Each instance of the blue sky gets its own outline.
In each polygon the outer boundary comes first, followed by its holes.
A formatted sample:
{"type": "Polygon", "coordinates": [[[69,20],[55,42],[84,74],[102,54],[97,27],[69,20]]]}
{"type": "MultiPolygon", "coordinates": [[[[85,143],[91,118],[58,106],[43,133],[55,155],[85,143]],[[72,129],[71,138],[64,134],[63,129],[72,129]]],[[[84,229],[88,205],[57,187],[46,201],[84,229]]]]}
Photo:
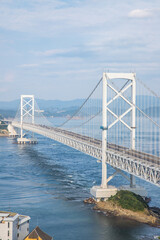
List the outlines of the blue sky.
{"type": "Polygon", "coordinates": [[[0,89],[0,101],[17,99],[22,94],[35,94],[36,98],[49,99],[57,99],[68,100],[76,98],[83,98],[87,97],[92,89],[101,77],[104,70],[112,72],[126,72],[135,71],[140,79],[158,93],[160,92],[160,0],[125,0],[121,1],[117,0],[71,0],[65,1],[55,0],[0,0],[0,89]]]}

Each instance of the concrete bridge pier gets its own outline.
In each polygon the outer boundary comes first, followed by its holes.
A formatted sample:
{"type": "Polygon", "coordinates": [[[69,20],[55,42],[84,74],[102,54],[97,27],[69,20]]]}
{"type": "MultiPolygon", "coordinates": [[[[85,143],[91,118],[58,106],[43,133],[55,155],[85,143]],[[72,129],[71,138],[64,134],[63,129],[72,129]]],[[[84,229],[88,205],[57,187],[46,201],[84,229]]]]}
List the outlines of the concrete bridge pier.
{"type": "Polygon", "coordinates": [[[105,200],[106,200],[110,197],[115,195],[118,191],[123,190],[134,192],[135,194],[139,195],[145,199],[147,197],[147,193],[145,189],[141,186],[136,185],[135,182],[135,176],[132,175],[131,174],[129,178],[124,172],[119,169],[114,168],[115,170],[115,171],[106,181],[106,185],[105,187],[101,185],[102,186],[93,186],[90,191],[91,195],[93,196],[96,201],[105,200]],[[123,185],[119,187],[111,186],[113,185],[108,185],[109,181],[113,179],[117,174],[123,175],[121,176],[125,178],[131,183],[127,185],[123,185]],[[134,186],[132,181],[134,178],[134,186]]]}
{"type": "Polygon", "coordinates": [[[21,137],[23,138],[17,138],[17,143],[20,144],[37,144],[37,139],[35,138],[27,138],[21,137]]]}
{"type": "Polygon", "coordinates": [[[116,195],[117,192],[121,190],[131,191],[132,192],[138,195],[139,195],[145,199],[146,196],[147,198],[147,193],[145,189],[146,188],[144,188],[140,186],[136,186],[133,188],[132,188],[128,185],[121,186],[117,188],[114,186],[108,185],[108,187],[104,188],[100,186],[93,186],[90,190],[90,192],[93,197],[97,202],[101,200],[106,200],[110,197],[116,195]]]}

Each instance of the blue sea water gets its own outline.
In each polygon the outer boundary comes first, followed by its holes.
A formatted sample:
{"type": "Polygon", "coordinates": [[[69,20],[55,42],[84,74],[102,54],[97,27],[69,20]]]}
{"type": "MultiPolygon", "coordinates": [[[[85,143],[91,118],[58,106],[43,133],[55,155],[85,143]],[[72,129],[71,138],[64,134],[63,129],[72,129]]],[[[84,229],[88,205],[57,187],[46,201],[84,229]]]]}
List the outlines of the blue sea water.
{"type": "MultiPolygon", "coordinates": [[[[37,225],[57,240],[124,240],[151,239],[155,236],[160,234],[160,229],[154,228],[143,224],[137,223],[119,218],[109,217],[102,213],[94,211],[90,205],[84,205],[83,200],[90,196],[89,191],[92,186],[96,184],[100,184],[101,168],[101,164],[98,164],[95,159],[82,153],[42,136],[37,135],[39,143],[36,145],[16,145],[13,140],[8,138],[0,138],[0,210],[12,211],[31,216],[30,227],[30,231],[37,225]]],[[[147,189],[148,195],[152,197],[151,205],[160,207],[160,189],[153,185],[137,178],[137,183],[142,185],[147,189]]],[[[116,186],[127,183],[125,179],[120,176],[116,176],[111,183],[116,186]]],[[[115,171],[110,167],[108,167],[109,175],[115,171]]]]}

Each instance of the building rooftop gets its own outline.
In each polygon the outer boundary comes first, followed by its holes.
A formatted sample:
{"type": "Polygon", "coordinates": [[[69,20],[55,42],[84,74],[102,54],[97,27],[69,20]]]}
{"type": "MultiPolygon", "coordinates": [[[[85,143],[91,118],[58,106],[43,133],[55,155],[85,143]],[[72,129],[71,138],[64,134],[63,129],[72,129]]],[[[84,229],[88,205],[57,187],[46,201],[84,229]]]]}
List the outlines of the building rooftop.
{"type": "Polygon", "coordinates": [[[29,240],[30,239],[34,240],[35,239],[36,240],[40,239],[45,240],[52,240],[53,238],[44,232],[37,226],[24,240],[29,240]]]}
{"type": "Polygon", "coordinates": [[[20,215],[17,213],[11,212],[7,211],[9,212],[5,211],[0,211],[0,219],[6,221],[13,221],[18,218],[19,218],[19,224],[20,224],[29,220],[30,220],[30,217],[28,216],[20,215]]]}
{"type": "Polygon", "coordinates": [[[4,211],[0,211],[0,217],[15,217],[13,216],[17,215],[17,213],[4,211]]]}

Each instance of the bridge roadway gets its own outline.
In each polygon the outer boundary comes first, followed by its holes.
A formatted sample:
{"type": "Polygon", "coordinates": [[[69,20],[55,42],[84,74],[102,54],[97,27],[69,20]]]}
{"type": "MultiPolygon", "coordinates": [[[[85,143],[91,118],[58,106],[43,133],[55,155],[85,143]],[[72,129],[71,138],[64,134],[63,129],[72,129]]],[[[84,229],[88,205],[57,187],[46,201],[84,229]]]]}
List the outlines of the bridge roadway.
{"type": "MultiPolygon", "coordinates": [[[[122,170],[128,173],[141,178],[144,180],[154,184],[155,185],[160,186],[160,158],[149,154],[140,152],[135,150],[131,150],[127,148],[113,144],[107,143],[107,163],[116,169],[122,170]]],[[[95,139],[66,130],[62,129],[43,125],[23,123],[23,129],[26,130],[31,131],[55,140],[87,154],[101,161],[102,155],[102,144],[101,140],[95,139]]],[[[19,122],[11,122],[14,127],[20,128],[21,126],[19,122]]]]}

